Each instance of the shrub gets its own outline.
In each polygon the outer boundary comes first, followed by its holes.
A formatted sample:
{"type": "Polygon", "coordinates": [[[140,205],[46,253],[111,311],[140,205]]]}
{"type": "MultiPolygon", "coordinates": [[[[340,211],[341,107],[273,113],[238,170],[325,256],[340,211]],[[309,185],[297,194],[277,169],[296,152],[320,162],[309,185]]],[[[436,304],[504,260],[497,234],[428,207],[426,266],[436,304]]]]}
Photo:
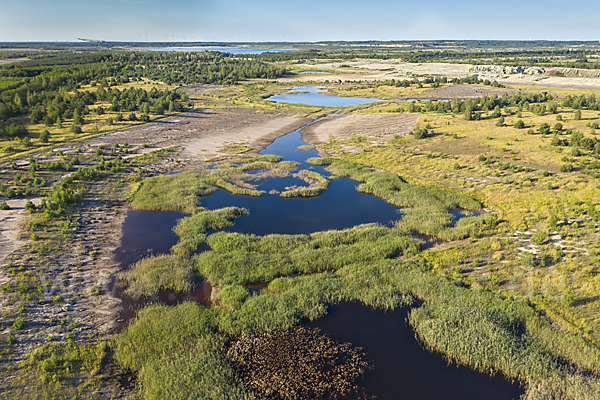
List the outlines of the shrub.
{"type": "Polygon", "coordinates": [[[43,143],[48,143],[49,141],[50,134],[48,130],[43,130],[45,131],[42,131],[39,137],[40,142],[43,143]]]}

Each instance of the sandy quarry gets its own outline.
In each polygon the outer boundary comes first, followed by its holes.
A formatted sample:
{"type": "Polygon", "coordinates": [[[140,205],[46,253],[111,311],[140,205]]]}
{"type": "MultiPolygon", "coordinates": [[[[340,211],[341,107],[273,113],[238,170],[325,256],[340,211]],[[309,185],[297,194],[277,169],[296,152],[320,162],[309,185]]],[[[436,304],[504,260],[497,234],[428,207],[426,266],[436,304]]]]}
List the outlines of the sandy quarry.
{"type": "Polygon", "coordinates": [[[600,71],[594,70],[573,70],[569,71],[576,76],[550,76],[560,69],[524,68],[522,73],[514,72],[507,68],[481,65],[438,63],[407,63],[397,59],[389,60],[363,60],[300,64],[296,66],[303,68],[330,71],[336,69],[337,73],[327,74],[307,74],[303,76],[286,78],[281,81],[308,81],[325,82],[369,80],[410,79],[429,76],[450,77],[464,77],[476,74],[482,79],[487,79],[509,84],[576,87],[600,87],[600,71]]]}

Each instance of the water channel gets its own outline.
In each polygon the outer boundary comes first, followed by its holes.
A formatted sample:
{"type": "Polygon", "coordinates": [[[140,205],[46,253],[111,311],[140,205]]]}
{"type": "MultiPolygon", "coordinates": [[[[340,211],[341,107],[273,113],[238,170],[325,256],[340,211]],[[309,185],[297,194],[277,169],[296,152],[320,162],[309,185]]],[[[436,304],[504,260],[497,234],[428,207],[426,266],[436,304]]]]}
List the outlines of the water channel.
{"type": "MultiPolygon", "coordinates": [[[[381,399],[443,399],[454,400],[477,399],[508,400],[520,398],[524,391],[518,384],[509,382],[501,377],[492,377],[452,365],[439,356],[423,349],[415,338],[414,333],[406,323],[409,308],[388,312],[374,310],[358,304],[347,303],[330,306],[328,315],[318,320],[307,322],[308,326],[319,328],[333,339],[361,347],[373,362],[374,369],[366,372],[357,384],[367,389],[368,395],[381,399]]],[[[401,217],[399,210],[380,199],[357,191],[357,183],[347,178],[341,178],[333,181],[328,189],[318,197],[286,199],[274,194],[266,194],[259,198],[231,194],[221,189],[201,199],[201,206],[211,209],[233,206],[248,208],[249,215],[239,217],[229,231],[261,235],[274,233],[289,234],[309,233],[323,230],[347,228],[358,224],[374,222],[389,226],[401,217]]],[[[179,238],[171,231],[178,219],[185,216],[181,213],[137,212],[130,211],[124,224],[122,245],[115,253],[116,260],[125,267],[150,253],[167,253],[179,238]]],[[[161,293],[153,299],[128,299],[119,288],[116,295],[123,300],[122,326],[135,314],[136,310],[151,301],[158,301],[168,304],[176,304],[184,300],[193,300],[209,305],[210,287],[198,280],[196,291],[184,295],[161,293]]],[[[306,159],[319,155],[316,150],[302,150],[297,148],[306,144],[301,139],[301,128],[276,140],[261,153],[281,155],[285,159],[301,163],[300,169],[312,169],[324,175],[328,175],[324,168],[305,164],[306,159]]],[[[258,189],[268,191],[273,189],[281,191],[285,186],[305,183],[294,177],[270,178],[258,183],[258,189]]],[[[301,95],[332,97],[326,102],[338,106],[347,100],[340,97],[328,96],[316,90],[301,95]]],[[[458,209],[452,212],[455,221],[466,215],[458,209]]]]}

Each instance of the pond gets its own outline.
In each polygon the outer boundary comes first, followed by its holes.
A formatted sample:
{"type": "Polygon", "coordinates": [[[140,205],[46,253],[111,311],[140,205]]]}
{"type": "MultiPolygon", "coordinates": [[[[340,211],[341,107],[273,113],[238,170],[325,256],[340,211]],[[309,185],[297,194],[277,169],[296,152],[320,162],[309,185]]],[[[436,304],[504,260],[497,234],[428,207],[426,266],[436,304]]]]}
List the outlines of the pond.
{"type": "Polygon", "coordinates": [[[303,104],[317,106],[340,107],[355,105],[365,104],[382,100],[374,98],[347,97],[327,95],[327,88],[320,86],[299,86],[292,89],[295,93],[275,95],[265,99],[265,101],[273,101],[277,103],[286,103],[303,104]]]}
{"type": "Polygon", "coordinates": [[[367,396],[374,396],[378,399],[411,400],[415,399],[432,400],[442,399],[447,400],[505,400],[518,399],[525,391],[516,383],[511,383],[499,376],[492,377],[455,365],[450,365],[440,356],[423,349],[406,320],[411,309],[407,307],[393,311],[375,310],[357,303],[343,303],[329,307],[327,316],[304,324],[309,327],[318,328],[335,341],[348,342],[355,346],[361,347],[375,367],[365,372],[364,376],[355,383],[366,389],[367,396]]]}

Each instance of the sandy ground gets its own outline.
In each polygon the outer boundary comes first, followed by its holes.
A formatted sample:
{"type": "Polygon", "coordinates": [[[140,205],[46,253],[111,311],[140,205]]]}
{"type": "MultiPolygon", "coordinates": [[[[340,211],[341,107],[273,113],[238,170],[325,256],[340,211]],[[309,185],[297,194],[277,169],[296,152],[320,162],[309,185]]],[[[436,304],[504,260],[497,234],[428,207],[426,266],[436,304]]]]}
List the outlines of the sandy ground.
{"type": "Polygon", "coordinates": [[[276,116],[272,119],[264,122],[235,129],[227,129],[221,132],[217,135],[202,135],[201,137],[187,140],[181,143],[184,149],[179,155],[183,158],[198,158],[203,160],[207,160],[216,156],[227,155],[228,153],[220,151],[224,145],[231,144],[238,144],[245,145],[254,150],[260,150],[265,147],[278,137],[295,130],[309,122],[311,120],[304,118],[298,118],[288,115],[276,116]]]}
{"type": "Polygon", "coordinates": [[[304,118],[298,118],[294,115],[288,114],[268,114],[245,109],[229,109],[225,110],[196,110],[183,113],[175,117],[132,130],[117,132],[88,141],[91,146],[103,145],[112,146],[116,143],[122,145],[125,141],[131,146],[137,148],[135,155],[161,148],[176,146],[182,148],[179,158],[189,162],[196,162],[205,161],[218,156],[231,155],[221,149],[228,144],[237,144],[246,145],[257,151],[265,147],[278,137],[304,125],[311,120],[304,118]],[[149,147],[142,148],[143,143],[149,147]]]}
{"type": "MultiPolygon", "coordinates": [[[[25,209],[26,199],[10,199],[5,202],[10,206],[10,210],[0,210],[0,265],[4,264],[8,255],[19,247],[22,242],[18,236],[20,229],[20,222],[29,214],[25,209]]],[[[41,199],[32,199],[32,202],[38,207],[41,203],[41,199]]],[[[4,283],[3,276],[0,275],[0,284],[4,283]]]]}
{"type": "Polygon", "coordinates": [[[554,69],[546,70],[526,67],[526,73],[511,73],[497,67],[466,64],[432,63],[407,63],[400,60],[363,60],[308,64],[297,64],[301,68],[324,70],[338,70],[333,74],[307,74],[303,76],[286,78],[281,81],[303,81],[328,82],[367,80],[411,79],[421,77],[434,76],[454,78],[477,74],[480,79],[496,80],[502,83],[510,83],[520,85],[540,84],[544,86],[573,87],[600,87],[600,78],[594,77],[599,75],[600,71],[585,71],[577,70],[576,73],[583,76],[566,77],[548,76],[554,69]]]}
{"type": "MultiPolygon", "coordinates": [[[[398,115],[379,115],[377,114],[371,115],[347,114],[342,116],[322,120],[311,125],[301,131],[302,136],[302,140],[314,145],[321,145],[327,143],[332,139],[342,139],[354,136],[361,136],[369,138],[375,145],[388,140],[396,135],[402,135],[406,134],[413,129],[419,116],[402,114],[398,115]]],[[[341,150],[348,152],[360,151],[359,147],[347,146],[341,150]]]]}

